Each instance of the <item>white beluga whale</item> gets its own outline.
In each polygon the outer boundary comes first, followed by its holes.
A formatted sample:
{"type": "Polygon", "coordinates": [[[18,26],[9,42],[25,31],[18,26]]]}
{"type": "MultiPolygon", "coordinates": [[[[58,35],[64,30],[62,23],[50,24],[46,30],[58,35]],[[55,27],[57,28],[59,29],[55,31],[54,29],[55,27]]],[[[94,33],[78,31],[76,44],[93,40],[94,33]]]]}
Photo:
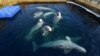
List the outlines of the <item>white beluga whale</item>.
{"type": "Polygon", "coordinates": [[[54,10],[48,7],[44,7],[40,6],[41,7],[35,7],[39,10],[45,10],[50,11],[54,11],[54,10]]]}
{"type": "Polygon", "coordinates": [[[43,12],[41,11],[37,11],[39,12],[35,12],[33,18],[37,18],[42,16],[43,14],[43,12]]]}
{"type": "Polygon", "coordinates": [[[48,12],[44,14],[43,13],[43,18],[45,18],[51,15],[55,15],[57,13],[53,12],[48,12]]]}
{"type": "Polygon", "coordinates": [[[54,23],[56,24],[63,18],[61,14],[61,12],[58,12],[54,19],[54,23]]]}
{"type": "Polygon", "coordinates": [[[46,36],[49,34],[50,31],[51,33],[52,29],[51,27],[47,25],[48,26],[45,26],[42,28],[43,32],[44,33],[41,35],[46,36]]]}
{"type": "Polygon", "coordinates": [[[52,30],[53,32],[55,28],[60,27],[57,25],[60,20],[63,19],[61,12],[57,12],[53,20],[53,25],[52,30]]]}
{"type": "MultiPolygon", "coordinates": [[[[40,47],[47,48],[54,48],[63,49],[65,54],[68,54],[71,50],[75,49],[77,51],[84,53],[86,53],[86,49],[78,45],[71,41],[72,40],[68,37],[70,36],[66,36],[66,40],[58,40],[45,43],[41,45],[40,46],[40,47]]],[[[35,43],[33,41],[33,46],[35,46],[34,51],[38,50],[37,49],[37,47],[35,43]]]]}
{"type": "Polygon", "coordinates": [[[35,26],[33,26],[29,33],[26,37],[27,40],[31,40],[32,38],[32,36],[35,32],[36,34],[36,31],[42,27],[44,23],[45,22],[41,19],[39,19],[39,20],[35,26]]]}

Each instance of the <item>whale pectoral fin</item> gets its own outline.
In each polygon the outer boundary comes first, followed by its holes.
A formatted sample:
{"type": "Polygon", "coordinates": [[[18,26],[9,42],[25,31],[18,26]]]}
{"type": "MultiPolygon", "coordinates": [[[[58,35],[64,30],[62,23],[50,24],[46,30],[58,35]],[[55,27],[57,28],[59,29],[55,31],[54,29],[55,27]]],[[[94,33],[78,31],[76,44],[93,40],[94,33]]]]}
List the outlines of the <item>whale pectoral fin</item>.
{"type": "Polygon", "coordinates": [[[34,52],[39,48],[35,42],[32,42],[33,48],[33,52],[34,52]]]}
{"type": "Polygon", "coordinates": [[[42,35],[45,36],[46,36],[50,33],[48,31],[44,31],[42,35]]]}
{"type": "Polygon", "coordinates": [[[68,41],[72,41],[71,40],[69,36],[66,36],[66,38],[68,41]]]}
{"type": "Polygon", "coordinates": [[[64,52],[64,54],[68,54],[71,50],[72,49],[65,49],[64,52]]]}

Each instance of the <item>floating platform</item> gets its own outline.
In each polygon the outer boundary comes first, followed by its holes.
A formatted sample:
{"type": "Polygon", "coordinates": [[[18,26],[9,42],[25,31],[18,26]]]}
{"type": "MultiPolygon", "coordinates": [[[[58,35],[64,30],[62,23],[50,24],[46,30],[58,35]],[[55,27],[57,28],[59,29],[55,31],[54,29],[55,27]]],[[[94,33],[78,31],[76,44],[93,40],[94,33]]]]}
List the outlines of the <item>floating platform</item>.
{"type": "Polygon", "coordinates": [[[8,6],[1,9],[0,10],[0,20],[3,19],[10,18],[8,19],[12,18],[15,14],[18,14],[16,13],[20,11],[20,6],[16,5],[17,6],[8,6]]]}

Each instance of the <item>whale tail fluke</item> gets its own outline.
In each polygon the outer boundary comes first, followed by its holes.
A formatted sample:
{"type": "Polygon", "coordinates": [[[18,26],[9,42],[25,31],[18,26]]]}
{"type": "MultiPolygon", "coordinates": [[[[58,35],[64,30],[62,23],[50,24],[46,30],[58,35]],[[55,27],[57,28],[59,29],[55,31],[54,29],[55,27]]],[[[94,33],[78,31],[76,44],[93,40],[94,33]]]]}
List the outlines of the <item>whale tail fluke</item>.
{"type": "Polygon", "coordinates": [[[33,52],[34,52],[38,49],[38,45],[34,42],[32,43],[33,47],[33,52]]]}
{"type": "Polygon", "coordinates": [[[50,33],[47,31],[46,31],[41,35],[46,36],[50,33]]]}

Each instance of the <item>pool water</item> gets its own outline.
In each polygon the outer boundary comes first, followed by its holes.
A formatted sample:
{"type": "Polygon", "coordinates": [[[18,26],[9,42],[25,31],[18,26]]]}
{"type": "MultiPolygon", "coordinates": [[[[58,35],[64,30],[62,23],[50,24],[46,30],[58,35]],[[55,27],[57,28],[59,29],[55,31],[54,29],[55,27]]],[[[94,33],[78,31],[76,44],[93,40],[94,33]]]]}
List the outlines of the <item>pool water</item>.
{"type": "MultiPolygon", "coordinates": [[[[99,36],[100,38],[100,28],[99,23],[94,19],[100,19],[98,18],[84,10],[84,9],[78,7],[70,4],[29,4],[31,5],[27,5],[23,10],[22,8],[21,12],[14,17],[14,20],[10,21],[8,21],[2,31],[0,31],[0,56],[67,56],[65,55],[72,56],[100,56],[100,46],[99,44],[100,40],[99,36]],[[63,19],[59,22],[57,26],[59,26],[54,30],[55,31],[49,34],[51,35],[47,37],[47,41],[55,40],[60,39],[65,39],[66,34],[67,35],[70,36],[73,41],[75,41],[74,39],[80,38],[81,39],[76,42],[76,43],[85,48],[86,48],[87,52],[86,54],[80,53],[74,50],[72,50],[69,54],[65,54],[64,55],[63,50],[46,49],[40,49],[35,52],[33,52],[33,47],[32,42],[34,41],[39,45],[45,42],[44,39],[41,34],[42,34],[41,31],[37,32],[37,34],[35,35],[33,40],[31,41],[27,41],[25,38],[28,33],[29,33],[33,26],[37,23],[37,19],[34,19],[33,16],[34,12],[37,11],[36,9],[34,8],[39,6],[42,6],[49,7],[57,11],[60,11],[62,14],[63,19]]],[[[50,19],[49,18],[46,22],[47,24],[49,20],[50,22],[50,19]]],[[[50,18],[52,18],[51,16],[50,18]]]]}

